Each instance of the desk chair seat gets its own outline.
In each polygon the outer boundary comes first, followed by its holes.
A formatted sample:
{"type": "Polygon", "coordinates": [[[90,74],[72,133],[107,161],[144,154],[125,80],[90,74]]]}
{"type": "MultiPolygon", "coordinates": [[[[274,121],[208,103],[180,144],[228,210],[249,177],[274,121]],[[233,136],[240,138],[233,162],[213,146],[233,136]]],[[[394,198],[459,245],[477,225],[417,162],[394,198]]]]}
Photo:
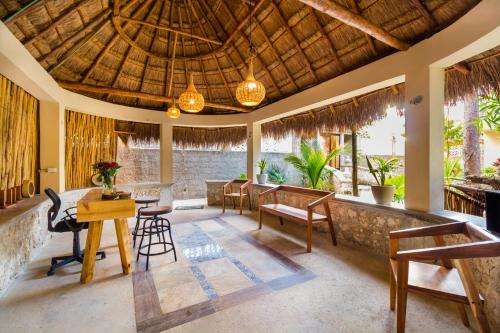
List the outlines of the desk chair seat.
{"type": "MultiPolygon", "coordinates": [[[[88,223],[77,223],[76,213],[70,213],[77,207],[72,207],[65,210],[64,211],[65,216],[53,225],[53,223],[56,219],[61,207],[61,201],[57,193],[50,188],[44,190],[53,203],[53,205],[48,212],[48,230],[52,232],[62,233],[67,232],[73,232],[73,249],[71,255],[55,257],[51,258],[51,265],[47,275],[50,276],[54,274],[56,269],[75,261],[83,263],[84,252],[81,250],[79,234],[81,230],[88,229],[88,223]]],[[[104,250],[96,253],[103,260],[106,256],[104,250]]]]}

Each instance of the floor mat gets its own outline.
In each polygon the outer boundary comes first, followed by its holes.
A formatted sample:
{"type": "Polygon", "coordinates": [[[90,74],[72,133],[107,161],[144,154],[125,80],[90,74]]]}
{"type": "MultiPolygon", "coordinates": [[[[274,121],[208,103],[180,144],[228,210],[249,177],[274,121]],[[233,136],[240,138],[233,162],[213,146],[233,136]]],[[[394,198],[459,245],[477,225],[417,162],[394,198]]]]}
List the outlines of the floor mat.
{"type": "Polygon", "coordinates": [[[204,209],[204,205],[186,205],[182,206],[179,206],[175,207],[175,210],[187,210],[200,209],[204,209]]]}

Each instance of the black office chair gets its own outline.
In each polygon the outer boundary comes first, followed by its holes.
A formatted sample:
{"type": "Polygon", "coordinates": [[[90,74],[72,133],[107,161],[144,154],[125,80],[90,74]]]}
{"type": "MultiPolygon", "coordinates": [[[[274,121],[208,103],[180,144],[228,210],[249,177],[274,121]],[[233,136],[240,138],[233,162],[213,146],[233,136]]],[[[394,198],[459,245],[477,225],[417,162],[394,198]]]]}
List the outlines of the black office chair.
{"type": "MultiPolygon", "coordinates": [[[[77,223],[76,217],[76,213],[70,213],[77,207],[71,207],[63,211],[66,215],[54,225],[52,224],[55,220],[61,207],[61,200],[57,193],[50,188],[46,188],[45,191],[46,195],[50,198],[54,205],[48,210],[48,231],[61,233],[66,232],[73,232],[73,250],[72,255],[67,256],[53,257],[51,260],[51,266],[47,274],[49,276],[53,275],[56,269],[75,261],[82,263],[84,254],[80,247],[80,241],[79,234],[81,230],[88,229],[88,223],[77,223]]],[[[96,253],[103,260],[106,256],[104,250],[96,253]]]]}

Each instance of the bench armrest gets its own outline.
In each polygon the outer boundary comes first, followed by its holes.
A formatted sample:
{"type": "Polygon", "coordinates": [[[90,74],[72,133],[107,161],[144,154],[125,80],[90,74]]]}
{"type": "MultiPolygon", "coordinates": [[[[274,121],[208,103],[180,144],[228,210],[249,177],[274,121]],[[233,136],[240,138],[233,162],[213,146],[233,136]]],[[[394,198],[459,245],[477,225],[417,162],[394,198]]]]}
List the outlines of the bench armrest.
{"type": "Polygon", "coordinates": [[[455,223],[450,223],[433,226],[420,227],[401,230],[396,231],[392,231],[388,234],[390,239],[410,238],[416,237],[437,236],[444,235],[465,233],[466,229],[466,222],[453,222],[455,223]]]}
{"type": "Polygon", "coordinates": [[[484,242],[479,242],[455,245],[421,249],[404,251],[398,251],[396,258],[399,260],[427,260],[450,259],[464,259],[471,258],[494,257],[500,256],[500,241],[486,241],[484,242]]]}
{"type": "Polygon", "coordinates": [[[326,202],[331,199],[331,198],[335,196],[335,192],[332,192],[327,195],[320,198],[311,203],[307,206],[308,210],[311,209],[312,209],[317,206],[326,202]]]}
{"type": "Polygon", "coordinates": [[[277,191],[281,189],[281,185],[280,185],[260,193],[259,192],[259,197],[263,197],[264,196],[272,193],[277,191]]]}

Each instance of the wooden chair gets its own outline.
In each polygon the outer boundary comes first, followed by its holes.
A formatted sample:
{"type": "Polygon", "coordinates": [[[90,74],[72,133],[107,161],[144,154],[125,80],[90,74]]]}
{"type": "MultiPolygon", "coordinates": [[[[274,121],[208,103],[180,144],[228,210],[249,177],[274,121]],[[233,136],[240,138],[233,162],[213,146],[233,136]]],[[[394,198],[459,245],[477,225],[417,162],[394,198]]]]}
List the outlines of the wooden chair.
{"type": "Polygon", "coordinates": [[[226,183],[223,187],[223,192],[222,205],[223,209],[222,213],[226,212],[225,211],[225,204],[226,198],[231,198],[233,203],[233,208],[236,208],[235,198],[239,198],[240,214],[242,214],[243,206],[243,199],[246,198],[248,199],[249,210],[253,209],[252,208],[252,202],[249,189],[249,185],[251,184],[251,180],[242,180],[236,179],[226,183]],[[233,185],[239,186],[237,192],[233,192],[233,185]]]}
{"type": "Polygon", "coordinates": [[[263,212],[279,217],[280,223],[283,226],[283,219],[287,219],[292,221],[307,224],[307,251],[309,254],[312,250],[312,227],[313,223],[327,221],[329,226],[333,245],[337,245],[335,233],[329,205],[329,201],[335,197],[335,193],[331,192],[284,185],[280,185],[259,194],[259,229],[262,229],[262,218],[263,212]],[[278,203],[277,194],[278,191],[288,192],[305,195],[314,196],[320,198],[307,205],[307,210],[297,208],[278,203]],[[272,194],[274,203],[272,204],[263,204],[263,197],[272,194]],[[325,215],[319,214],[314,212],[314,208],[321,205],[324,209],[325,215]]]}
{"type": "Polygon", "coordinates": [[[484,300],[480,294],[474,282],[472,272],[466,259],[500,256],[500,239],[479,227],[467,222],[452,223],[390,232],[390,306],[391,310],[397,309],[397,333],[405,332],[405,325],[407,298],[408,291],[424,294],[451,301],[456,302],[463,323],[468,327],[469,323],[465,309],[465,305],[470,305],[473,315],[477,322],[480,332],[490,332],[483,306],[484,300]],[[399,251],[399,240],[403,238],[411,238],[433,236],[436,247],[403,251],[399,251]],[[461,234],[466,236],[471,242],[455,245],[446,245],[443,235],[461,234]],[[423,261],[438,261],[442,261],[443,266],[421,262],[423,261]]]}

